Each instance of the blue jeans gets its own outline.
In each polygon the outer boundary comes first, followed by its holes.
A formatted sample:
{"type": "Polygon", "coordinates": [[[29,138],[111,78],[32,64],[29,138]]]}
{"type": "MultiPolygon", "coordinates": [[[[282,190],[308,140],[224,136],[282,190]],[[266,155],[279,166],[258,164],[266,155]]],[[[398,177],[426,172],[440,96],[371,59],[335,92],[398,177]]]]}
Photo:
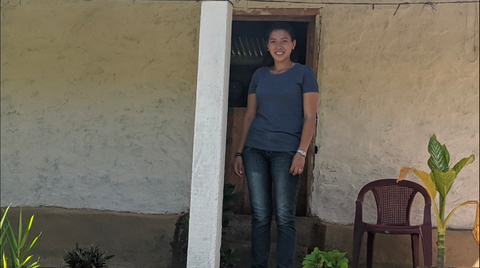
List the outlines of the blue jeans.
{"type": "Polygon", "coordinates": [[[253,211],[251,241],[251,268],[268,268],[268,262],[270,250],[270,232],[273,206],[272,203],[272,187],[274,194],[274,203],[277,228],[277,246],[276,259],[278,268],[292,268],[296,242],[296,230],[295,215],[297,198],[301,181],[301,175],[294,176],[290,173],[290,169],[293,158],[296,152],[278,152],[261,150],[246,146],[243,151],[243,158],[246,178],[247,178],[250,200],[253,211]]]}

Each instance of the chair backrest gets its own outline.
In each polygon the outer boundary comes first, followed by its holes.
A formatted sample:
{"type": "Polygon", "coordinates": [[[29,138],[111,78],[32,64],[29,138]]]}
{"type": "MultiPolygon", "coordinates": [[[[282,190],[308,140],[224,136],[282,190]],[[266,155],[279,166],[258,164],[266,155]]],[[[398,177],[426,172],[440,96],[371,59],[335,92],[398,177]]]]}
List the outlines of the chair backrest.
{"type": "Polygon", "coordinates": [[[364,195],[370,191],[373,193],[377,207],[377,224],[382,225],[410,226],[410,212],[412,203],[416,194],[419,193],[424,197],[425,204],[424,215],[424,225],[426,222],[431,223],[430,214],[431,201],[430,197],[424,187],[412,181],[402,181],[397,183],[395,179],[380,179],[366,184],[361,190],[358,195],[357,202],[363,203],[364,195]]]}

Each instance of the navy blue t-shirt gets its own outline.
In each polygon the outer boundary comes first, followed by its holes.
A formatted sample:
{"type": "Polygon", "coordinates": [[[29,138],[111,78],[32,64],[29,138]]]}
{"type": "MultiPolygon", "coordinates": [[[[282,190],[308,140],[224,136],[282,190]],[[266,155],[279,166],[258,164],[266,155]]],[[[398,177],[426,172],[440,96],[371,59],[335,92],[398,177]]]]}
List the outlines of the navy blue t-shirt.
{"type": "Polygon", "coordinates": [[[296,63],[292,68],[280,74],[272,74],[268,67],[259,68],[254,74],[251,81],[248,94],[256,94],[258,109],[255,117],[250,127],[245,145],[262,150],[273,151],[297,151],[300,142],[303,125],[303,94],[310,92],[318,92],[318,84],[312,68],[308,66],[296,63]]]}

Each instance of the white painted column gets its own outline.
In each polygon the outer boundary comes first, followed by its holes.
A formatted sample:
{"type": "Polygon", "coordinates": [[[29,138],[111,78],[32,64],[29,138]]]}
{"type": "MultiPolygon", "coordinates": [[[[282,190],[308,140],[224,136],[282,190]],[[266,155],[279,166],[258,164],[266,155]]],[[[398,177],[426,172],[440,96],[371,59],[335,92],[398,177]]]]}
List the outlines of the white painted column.
{"type": "Polygon", "coordinates": [[[219,268],[220,255],[222,208],[224,176],[225,153],[229,74],[232,12],[232,4],[227,1],[203,1],[201,8],[197,86],[192,173],[187,268],[219,268]]]}

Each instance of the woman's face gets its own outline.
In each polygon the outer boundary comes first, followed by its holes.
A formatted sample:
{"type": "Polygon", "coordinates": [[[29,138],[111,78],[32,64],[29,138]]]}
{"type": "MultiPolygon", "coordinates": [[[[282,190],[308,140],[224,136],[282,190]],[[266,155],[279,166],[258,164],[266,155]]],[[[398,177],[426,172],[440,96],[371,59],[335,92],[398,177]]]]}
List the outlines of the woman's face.
{"type": "Polygon", "coordinates": [[[296,40],[292,40],[290,36],[287,31],[283,30],[274,30],[270,35],[267,45],[267,47],[275,62],[279,62],[290,61],[290,55],[296,44],[296,40]]]}

